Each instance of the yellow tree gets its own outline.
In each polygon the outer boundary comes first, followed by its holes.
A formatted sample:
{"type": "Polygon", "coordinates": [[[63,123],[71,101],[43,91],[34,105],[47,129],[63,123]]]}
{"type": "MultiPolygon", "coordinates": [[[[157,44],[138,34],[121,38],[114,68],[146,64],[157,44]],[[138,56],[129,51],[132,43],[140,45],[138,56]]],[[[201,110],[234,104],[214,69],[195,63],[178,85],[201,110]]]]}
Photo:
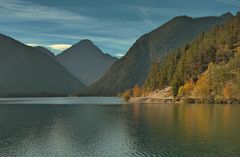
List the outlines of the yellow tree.
{"type": "Polygon", "coordinates": [[[147,96],[149,94],[149,90],[146,88],[142,87],[141,90],[141,96],[147,96]]]}
{"type": "Polygon", "coordinates": [[[225,84],[225,85],[223,89],[223,98],[226,100],[230,99],[232,97],[231,94],[232,96],[232,91],[230,83],[229,83],[225,84]]]}
{"type": "Polygon", "coordinates": [[[141,88],[137,85],[139,84],[136,84],[133,89],[133,96],[136,97],[140,97],[141,95],[141,88]]]}
{"type": "Polygon", "coordinates": [[[198,80],[194,89],[194,95],[198,97],[205,98],[209,97],[210,95],[210,88],[207,78],[205,74],[204,74],[200,76],[199,80],[198,80]]]}
{"type": "Polygon", "coordinates": [[[129,100],[131,98],[132,94],[132,93],[131,89],[127,90],[126,91],[122,93],[122,97],[126,100],[129,100]]]}
{"type": "Polygon", "coordinates": [[[179,95],[180,96],[188,96],[192,95],[192,93],[194,89],[195,85],[192,79],[191,80],[186,82],[184,85],[179,88],[179,93],[178,91],[179,95]]]}

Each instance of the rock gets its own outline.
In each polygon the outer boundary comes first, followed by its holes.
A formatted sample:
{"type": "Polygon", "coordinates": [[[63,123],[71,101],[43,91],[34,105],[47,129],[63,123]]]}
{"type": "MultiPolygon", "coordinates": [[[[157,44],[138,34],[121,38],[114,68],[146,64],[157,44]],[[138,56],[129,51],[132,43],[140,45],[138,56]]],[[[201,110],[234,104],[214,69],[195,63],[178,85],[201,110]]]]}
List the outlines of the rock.
{"type": "Polygon", "coordinates": [[[180,101],[180,103],[195,103],[195,99],[192,98],[182,97],[180,101]]]}

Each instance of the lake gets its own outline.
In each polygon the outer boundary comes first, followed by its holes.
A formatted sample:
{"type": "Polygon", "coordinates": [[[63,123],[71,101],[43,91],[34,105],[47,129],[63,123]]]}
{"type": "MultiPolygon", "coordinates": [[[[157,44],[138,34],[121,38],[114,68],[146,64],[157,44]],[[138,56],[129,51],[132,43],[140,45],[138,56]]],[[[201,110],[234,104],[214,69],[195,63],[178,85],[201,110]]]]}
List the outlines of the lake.
{"type": "Polygon", "coordinates": [[[200,157],[204,156],[215,157],[223,156],[230,157],[240,157],[240,105],[227,105],[183,104],[179,105],[169,104],[129,104],[118,98],[104,98],[90,97],[76,98],[0,98],[0,157],[82,157],[138,157],[157,156],[172,157],[176,156],[181,157],[193,156],[200,157]]]}

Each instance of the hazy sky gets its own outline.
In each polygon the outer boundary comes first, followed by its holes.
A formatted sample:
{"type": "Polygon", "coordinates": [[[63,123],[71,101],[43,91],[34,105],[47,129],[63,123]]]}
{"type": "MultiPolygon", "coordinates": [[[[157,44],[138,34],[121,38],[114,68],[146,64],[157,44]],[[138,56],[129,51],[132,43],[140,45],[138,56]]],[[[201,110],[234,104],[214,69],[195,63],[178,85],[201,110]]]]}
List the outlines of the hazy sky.
{"type": "Polygon", "coordinates": [[[56,53],[78,42],[83,39],[91,39],[103,52],[108,53],[114,56],[120,56],[125,53],[136,40],[140,36],[148,32],[174,17],[181,15],[186,15],[194,17],[214,15],[219,15],[226,12],[232,12],[234,15],[240,8],[240,0],[0,0],[0,33],[8,35],[30,45],[41,45],[51,49],[56,53]]]}

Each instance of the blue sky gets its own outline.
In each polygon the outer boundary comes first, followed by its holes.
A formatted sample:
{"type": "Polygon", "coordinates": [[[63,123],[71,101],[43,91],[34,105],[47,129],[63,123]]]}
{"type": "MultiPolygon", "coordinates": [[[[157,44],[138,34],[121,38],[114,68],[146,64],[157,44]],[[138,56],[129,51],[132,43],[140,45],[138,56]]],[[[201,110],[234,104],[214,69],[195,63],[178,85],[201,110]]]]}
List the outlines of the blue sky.
{"type": "Polygon", "coordinates": [[[175,16],[186,15],[194,17],[207,16],[211,15],[216,16],[220,15],[226,12],[232,12],[234,15],[240,8],[240,0],[156,0],[0,0],[0,19],[1,23],[0,28],[0,32],[30,45],[41,45],[46,47],[57,53],[78,42],[83,39],[90,39],[104,52],[119,57],[126,53],[131,46],[139,37],[166,22],[175,16]]]}

